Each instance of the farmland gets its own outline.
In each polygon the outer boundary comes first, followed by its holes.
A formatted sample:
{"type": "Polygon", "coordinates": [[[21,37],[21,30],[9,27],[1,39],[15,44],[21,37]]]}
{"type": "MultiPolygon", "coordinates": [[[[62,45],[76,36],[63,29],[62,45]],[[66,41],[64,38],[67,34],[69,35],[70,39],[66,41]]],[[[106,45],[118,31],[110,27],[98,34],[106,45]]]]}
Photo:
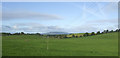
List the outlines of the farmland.
{"type": "Polygon", "coordinates": [[[53,38],[47,38],[43,36],[35,35],[17,35],[3,36],[2,39],[2,55],[5,56],[117,56],[118,54],[118,34],[117,32],[113,32],[113,33],[102,34],[98,35],[83,37],[75,38],[65,38],[61,39],[53,38]]]}

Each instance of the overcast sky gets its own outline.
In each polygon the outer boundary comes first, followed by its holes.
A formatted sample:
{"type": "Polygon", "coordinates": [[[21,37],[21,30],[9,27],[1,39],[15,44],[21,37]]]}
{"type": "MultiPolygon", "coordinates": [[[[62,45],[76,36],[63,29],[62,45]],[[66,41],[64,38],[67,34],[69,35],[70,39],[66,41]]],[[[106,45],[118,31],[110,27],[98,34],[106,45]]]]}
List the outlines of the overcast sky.
{"type": "Polygon", "coordinates": [[[76,33],[90,32],[94,31],[94,32],[98,31],[102,31],[106,29],[111,30],[113,29],[114,30],[118,28],[117,25],[118,25],[117,21],[118,23],[118,3],[116,2],[112,3],[112,2],[78,2],[71,3],[73,2],[3,2],[2,5],[2,24],[2,32],[30,32],[28,33],[35,32],[42,32],[40,33],[49,32],[78,32],[76,33]]]}

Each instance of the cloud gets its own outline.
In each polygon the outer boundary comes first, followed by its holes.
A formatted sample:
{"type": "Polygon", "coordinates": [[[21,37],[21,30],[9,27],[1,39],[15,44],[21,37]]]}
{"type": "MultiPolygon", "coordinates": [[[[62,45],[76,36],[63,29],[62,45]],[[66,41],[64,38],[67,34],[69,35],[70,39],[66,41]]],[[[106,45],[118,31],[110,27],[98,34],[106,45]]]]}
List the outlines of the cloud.
{"type": "Polygon", "coordinates": [[[0,31],[5,30],[2,32],[6,32],[14,30],[13,29],[13,28],[9,26],[3,25],[1,30],[0,31]]]}
{"type": "Polygon", "coordinates": [[[89,24],[93,24],[94,28],[95,27],[99,30],[105,30],[106,29],[110,30],[114,30],[118,28],[118,19],[100,19],[102,20],[97,20],[87,21],[85,22],[89,24]]]}
{"type": "Polygon", "coordinates": [[[50,32],[63,31],[64,29],[65,28],[61,28],[57,26],[47,26],[35,23],[31,23],[33,24],[29,23],[24,24],[26,23],[22,24],[17,24],[10,26],[3,25],[2,30],[4,32],[50,32]]]}
{"type": "Polygon", "coordinates": [[[2,3],[0,3],[0,22],[2,19],[2,3]]]}
{"type": "Polygon", "coordinates": [[[106,6],[102,8],[105,13],[117,13],[118,11],[118,2],[110,2],[110,3],[106,5],[106,6]]]}
{"type": "Polygon", "coordinates": [[[9,11],[4,11],[3,14],[3,20],[7,20],[16,19],[36,19],[43,20],[48,19],[46,20],[57,19],[61,19],[63,18],[55,14],[46,14],[34,12],[23,11],[19,11],[18,13],[18,11],[14,11],[8,12],[9,11]]]}
{"type": "Polygon", "coordinates": [[[113,24],[115,25],[103,24],[98,24],[88,23],[80,25],[75,27],[74,25],[72,28],[72,26],[68,28],[63,28],[59,26],[55,26],[51,25],[53,26],[48,26],[37,23],[22,23],[24,24],[20,23],[16,23],[18,24],[14,24],[10,26],[6,25],[3,25],[2,27],[2,31],[5,32],[30,32],[28,33],[37,32],[35,33],[40,32],[42,33],[47,32],[73,32],[78,33],[93,32],[102,31],[107,29],[110,30],[114,30],[118,28],[117,26],[119,25],[115,24],[117,25],[113,24]]]}
{"type": "Polygon", "coordinates": [[[118,23],[118,19],[103,19],[99,20],[95,20],[89,21],[91,20],[85,22],[88,23],[98,23],[96,24],[103,23],[101,24],[107,23],[111,23],[115,24],[118,23]]]}
{"type": "Polygon", "coordinates": [[[117,29],[116,25],[112,25],[100,24],[88,24],[90,23],[82,25],[69,29],[69,32],[84,33],[87,32],[94,32],[106,30],[113,30],[117,29]]]}
{"type": "Polygon", "coordinates": [[[89,13],[91,18],[91,16],[92,16],[100,18],[108,18],[106,19],[110,18],[111,14],[113,17],[113,14],[117,16],[116,14],[118,13],[118,3],[117,2],[113,2],[105,3],[106,4],[102,3],[94,2],[95,3],[91,3],[87,2],[90,4],[84,3],[83,2],[83,7],[80,6],[82,5],[75,3],[71,3],[71,5],[79,9],[82,9],[83,13],[87,13],[88,14],[86,15],[83,14],[83,16],[87,16],[89,13]]]}
{"type": "Polygon", "coordinates": [[[87,24],[84,24],[71,28],[68,29],[69,33],[70,32],[82,33],[89,32],[95,32],[99,30],[97,27],[94,27],[97,25],[93,24],[85,23],[87,24]]]}

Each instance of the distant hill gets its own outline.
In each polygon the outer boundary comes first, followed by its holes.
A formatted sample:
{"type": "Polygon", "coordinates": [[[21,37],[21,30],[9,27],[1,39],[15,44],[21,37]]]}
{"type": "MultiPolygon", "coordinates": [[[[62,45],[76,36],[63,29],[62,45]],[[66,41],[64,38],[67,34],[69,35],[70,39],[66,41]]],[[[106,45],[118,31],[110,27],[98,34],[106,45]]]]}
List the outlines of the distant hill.
{"type": "Polygon", "coordinates": [[[72,33],[64,32],[49,32],[45,33],[42,34],[46,35],[59,35],[66,34],[70,34],[72,33]]]}

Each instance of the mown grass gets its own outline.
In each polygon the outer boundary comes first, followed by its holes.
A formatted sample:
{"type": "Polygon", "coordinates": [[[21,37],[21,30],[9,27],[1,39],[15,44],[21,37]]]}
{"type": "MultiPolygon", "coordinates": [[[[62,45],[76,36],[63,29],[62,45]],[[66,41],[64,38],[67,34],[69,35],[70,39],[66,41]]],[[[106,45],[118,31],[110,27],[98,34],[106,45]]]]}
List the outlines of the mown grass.
{"type": "Polygon", "coordinates": [[[2,57],[2,37],[0,33],[0,57],[2,57]]]}
{"type": "Polygon", "coordinates": [[[37,35],[15,35],[7,36],[3,36],[2,41],[2,50],[3,54],[1,55],[6,56],[118,56],[118,33],[110,33],[106,34],[98,35],[85,37],[75,38],[67,38],[63,39],[49,38],[45,39],[47,38],[37,35]],[[47,48],[48,45],[48,50],[47,48]]]}

